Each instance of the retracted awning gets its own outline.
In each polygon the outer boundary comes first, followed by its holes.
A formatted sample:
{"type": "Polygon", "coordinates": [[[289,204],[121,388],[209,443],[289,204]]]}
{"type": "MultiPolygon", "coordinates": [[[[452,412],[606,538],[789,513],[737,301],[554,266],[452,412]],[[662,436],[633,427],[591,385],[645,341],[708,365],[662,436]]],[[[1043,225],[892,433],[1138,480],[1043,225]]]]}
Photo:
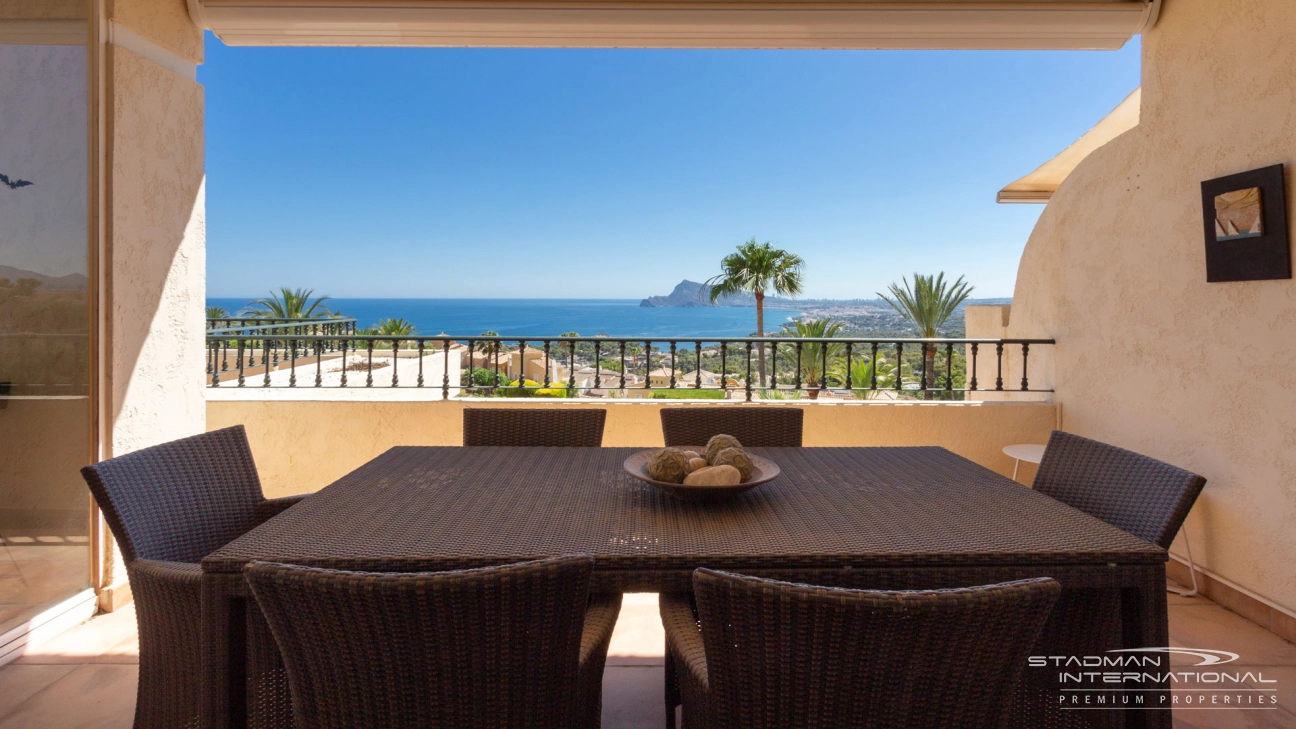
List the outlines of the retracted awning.
{"type": "Polygon", "coordinates": [[[997,203],[1047,203],[1058,187],[1083,159],[1092,152],[1121,134],[1138,125],[1140,114],[1141,87],[1136,89],[1111,112],[1075,142],[1032,172],[1001,189],[997,195],[997,203]]]}
{"type": "Polygon", "coordinates": [[[229,45],[298,46],[607,47],[652,48],[940,49],[1116,49],[1154,23],[1161,0],[907,0],[884,2],[876,0],[187,0],[192,18],[229,45]]]}

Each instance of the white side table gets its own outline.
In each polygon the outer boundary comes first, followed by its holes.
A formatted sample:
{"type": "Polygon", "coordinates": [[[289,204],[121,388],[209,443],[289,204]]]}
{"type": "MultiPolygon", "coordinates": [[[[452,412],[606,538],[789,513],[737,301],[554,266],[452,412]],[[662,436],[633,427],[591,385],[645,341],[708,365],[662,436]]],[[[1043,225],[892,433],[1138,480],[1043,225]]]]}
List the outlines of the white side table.
{"type": "Polygon", "coordinates": [[[1002,452],[1016,460],[1012,477],[1015,482],[1017,480],[1020,463],[1024,461],[1030,463],[1039,464],[1045,451],[1045,445],[1035,444],[1017,444],[1004,447],[1002,452]]]}

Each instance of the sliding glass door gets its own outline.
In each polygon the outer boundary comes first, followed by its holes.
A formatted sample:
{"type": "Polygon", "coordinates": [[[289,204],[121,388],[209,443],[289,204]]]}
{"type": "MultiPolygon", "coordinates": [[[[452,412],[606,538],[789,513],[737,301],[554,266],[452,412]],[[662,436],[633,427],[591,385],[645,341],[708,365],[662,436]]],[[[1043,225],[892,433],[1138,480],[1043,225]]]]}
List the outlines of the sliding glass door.
{"type": "Polygon", "coordinates": [[[92,331],[90,298],[95,289],[90,276],[90,101],[89,14],[72,2],[49,0],[0,4],[0,649],[51,609],[90,588],[90,541],[87,491],[77,471],[90,460],[93,407],[90,384],[92,331]]]}

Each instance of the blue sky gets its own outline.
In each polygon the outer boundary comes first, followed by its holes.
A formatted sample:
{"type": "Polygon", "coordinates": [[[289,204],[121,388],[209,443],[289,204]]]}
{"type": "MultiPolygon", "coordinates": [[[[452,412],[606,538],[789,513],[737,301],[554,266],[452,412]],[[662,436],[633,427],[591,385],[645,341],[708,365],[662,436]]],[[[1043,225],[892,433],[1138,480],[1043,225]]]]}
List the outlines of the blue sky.
{"type": "Polygon", "coordinates": [[[994,204],[994,192],[1063,149],[1118,104],[1140,82],[1138,39],[1116,52],[909,52],[229,48],[210,35],[199,79],[206,88],[208,296],[255,296],[280,285],[308,287],[335,297],[478,297],[633,298],[666,293],[681,279],[703,280],[717,272],[719,258],[749,237],[772,241],[806,258],[806,296],[863,299],[913,271],[966,275],[980,297],[1011,296],[1021,251],[1043,206],[994,204]]]}

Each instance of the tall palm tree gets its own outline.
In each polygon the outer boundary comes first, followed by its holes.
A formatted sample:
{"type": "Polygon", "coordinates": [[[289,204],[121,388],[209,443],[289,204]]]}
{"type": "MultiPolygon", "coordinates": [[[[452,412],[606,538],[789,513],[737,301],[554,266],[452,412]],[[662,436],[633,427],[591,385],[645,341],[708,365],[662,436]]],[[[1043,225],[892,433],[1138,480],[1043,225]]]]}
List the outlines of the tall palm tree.
{"type": "MultiPolygon", "coordinates": [[[[902,278],[904,286],[893,283],[889,286],[890,297],[879,292],[879,296],[912,324],[921,338],[936,338],[939,334],[939,330],[963,302],[969,297],[974,288],[965,282],[963,275],[951,284],[946,282],[942,272],[935,276],[915,273],[912,287],[907,279],[902,278]]],[[[935,378],[935,360],[936,346],[932,344],[923,344],[923,387],[925,399],[931,399],[935,378]]]]}
{"type": "MultiPolygon", "coordinates": [[[[757,336],[764,337],[763,302],[767,289],[786,296],[796,296],[802,292],[804,260],[800,256],[773,247],[769,241],[759,245],[754,237],[738,246],[735,252],[725,256],[721,263],[722,273],[708,280],[710,301],[714,303],[723,296],[746,292],[754,294],[756,303],[757,325],[757,336]]],[[[766,377],[765,348],[763,342],[758,348],[758,371],[761,387],[765,385],[766,377]]]]}
{"type": "Polygon", "coordinates": [[[334,313],[322,304],[331,297],[325,296],[312,298],[313,289],[290,289],[282,286],[278,295],[271,291],[271,296],[253,301],[246,310],[247,314],[266,318],[289,319],[312,319],[329,317],[334,313]]]}
{"type": "Polygon", "coordinates": [[[219,319],[229,317],[229,311],[223,307],[217,306],[206,306],[205,313],[207,319],[219,319]]]}

